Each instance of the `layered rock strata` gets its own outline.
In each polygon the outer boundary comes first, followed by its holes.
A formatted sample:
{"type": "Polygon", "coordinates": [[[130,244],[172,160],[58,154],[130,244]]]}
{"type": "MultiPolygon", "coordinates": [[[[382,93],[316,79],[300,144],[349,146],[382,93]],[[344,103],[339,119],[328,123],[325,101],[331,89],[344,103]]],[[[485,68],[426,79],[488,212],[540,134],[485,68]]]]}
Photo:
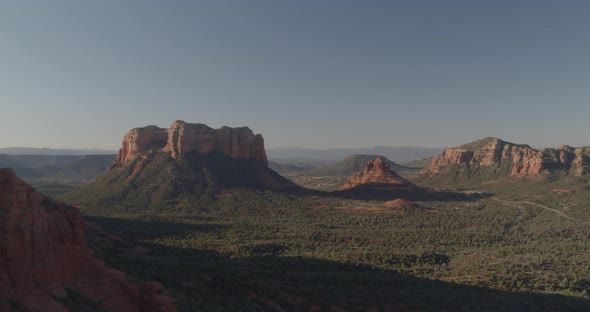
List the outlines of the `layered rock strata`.
{"type": "Polygon", "coordinates": [[[503,165],[510,166],[510,175],[536,175],[556,169],[570,170],[576,175],[583,175],[589,173],[590,163],[590,147],[575,148],[565,145],[561,146],[557,149],[551,148],[536,150],[527,145],[521,145],[503,141],[497,138],[487,138],[461,146],[447,149],[433,159],[430,166],[424,169],[421,173],[432,174],[437,174],[450,165],[462,165],[469,169],[475,166],[484,167],[499,167],[503,165]]]}
{"type": "Polygon", "coordinates": [[[211,128],[206,125],[197,123],[187,123],[183,121],[174,121],[168,130],[154,126],[131,129],[124,137],[119,154],[115,162],[115,166],[120,166],[132,159],[138,154],[152,150],[168,152],[175,159],[180,159],[190,153],[196,152],[205,155],[213,153],[239,160],[253,160],[268,165],[264,145],[263,137],[259,134],[255,135],[250,128],[246,127],[233,128],[225,127],[218,129],[211,128]]]}

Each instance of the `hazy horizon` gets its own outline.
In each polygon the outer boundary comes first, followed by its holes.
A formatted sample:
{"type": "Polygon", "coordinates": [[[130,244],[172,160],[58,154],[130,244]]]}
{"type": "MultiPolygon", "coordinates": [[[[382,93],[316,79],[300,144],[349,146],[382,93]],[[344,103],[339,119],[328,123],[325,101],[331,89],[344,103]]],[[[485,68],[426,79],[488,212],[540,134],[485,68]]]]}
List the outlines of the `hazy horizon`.
{"type": "Polygon", "coordinates": [[[150,1],[9,1],[0,2],[0,87],[2,115],[0,147],[34,147],[118,150],[124,134],[131,128],[154,124],[167,128],[175,119],[203,123],[215,128],[222,126],[248,126],[264,136],[268,148],[290,147],[319,149],[388,146],[448,147],[491,136],[536,147],[589,146],[588,132],[590,69],[590,2],[584,1],[351,1],[184,1],[172,2],[150,1]]]}

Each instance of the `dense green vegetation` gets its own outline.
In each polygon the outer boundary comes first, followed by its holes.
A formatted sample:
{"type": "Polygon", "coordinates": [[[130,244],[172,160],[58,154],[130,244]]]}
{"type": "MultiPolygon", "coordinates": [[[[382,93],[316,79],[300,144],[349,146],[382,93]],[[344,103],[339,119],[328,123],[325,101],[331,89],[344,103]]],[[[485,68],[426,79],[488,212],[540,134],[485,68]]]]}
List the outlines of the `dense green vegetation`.
{"type": "Polygon", "coordinates": [[[314,190],[327,191],[336,191],[341,186],[346,183],[349,176],[318,176],[299,174],[289,174],[285,176],[287,176],[290,180],[299,185],[305,188],[314,190]]]}
{"type": "Polygon", "coordinates": [[[39,191],[43,193],[51,196],[71,191],[89,183],[107,171],[117,155],[10,155],[0,154],[0,168],[6,167],[14,170],[16,174],[39,191]]]}
{"type": "Polygon", "coordinates": [[[166,166],[144,182],[155,187],[146,191],[134,189],[134,196],[123,197],[122,203],[107,204],[98,193],[88,193],[83,204],[80,196],[63,196],[67,200],[76,199],[82,210],[106,230],[126,239],[112,246],[95,247],[110,265],[121,268],[139,280],[161,280],[175,298],[181,311],[214,310],[278,310],[299,311],[314,307],[363,311],[374,305],[381,310],[401,304],[426,311],[441,310],[487,311],[491,310],[566,311],[586,311],[590,309],[588,294],[590,290],[590,216],[587,205],[590,200],[590,188],[586,179],[564,180],[516,180],[470,185],[472,189],[492,195],[468,201],[437,201],[419,202],[421,208],[404,211],[387,210],[380,201],[353,200],[328,196],[298,196],[282,193],[235,188],[212,197],[203,196],[177,201],[172,198],[154,201],[162,185],[159,177],[170,169],[166,166]],[[146,253],[131,252],[127,244],[138,245],[148,249],[146,253]],[[568,219],[557,213],[525,202],[542,205],[561,212],[573,219],[568,219]],[[495,199],[510,201],[515,203],[500,202],[495,199]]]}
{"type": "Polygon", "coordinates": [[[85,205],[87,203],[92,203],[96,206],[105,207],[116,207],[117,211],[127,213],[142,211],[146,213],[155,213],[162,210],[178,212],[183,210],[191,201],[195,205],[207,205],[211,198],[207,173],[203,171],[203,167],[189,162],[170,161],[168,154],[155,152],[135,159],[126,167],[109,171],[94,182],[81,189],[65,194],[63,198],[75,204],[85,205]]]}
{"type": "Polygon", "coordinates": [[[74,155],[8,155],[0,154],[0,167],[10,167],[21,177],[29,182],[44,181],[57,181],[62,182],[72,180],[92,180],[106,172],[114,160],[116,155],[82,155],[78,156],[74,155]]]}
{"type": "Polygon", "coordinates": [[[296,186],[286,179],[258,162],[230,160],[216,155],[204,156],[193,154],[181,160],[173,160],[168,153],[160,152],[150,152],[131,161],[123,167],[114,169],[109,171],[94,182],[78,190],[62,195],[63,199],[80,206],[115,207],[117,211],[127,213],[158,213],[163,211],[178,213],[184,212],[188,213],[210,206],[221,190],[228,187],[262,188],[268,185],[283,184],[296,186]]]}
{"type": "Polygon", "coordinates": [[[270,168],[278,173],[285,175],[289,174],[302,172],[312,170],[318,168],[315,166],[304,162],[302,163],[292,163],[286,162],[288,163],[282,163],[274,161],[268,161],[269,168],[270,168]]]}
{"type": "Polygon", "coordinates": [[[74,185],[55,183],[49,183],[39,182],[35,184],[34,185],[34,186],[37,191],[46,195],[53,196],[75,190],[79,187],[78,185],[74,185]]]}
{"type": "Polygon", "coordinates": [[[427,174],[422,174],[413,178],[414,181],[424,186],[431,187],[441,187],[446,188],[450,187],[457,188],[479,188],[481,183],[486,183],[503,177],[510,176],[512,168],[512,163],[502,163],[496,166],[481,166],[477,163],[471,164],[459,164],[448,165],[442,168],[441,172],[433,175],[427,174]]]}

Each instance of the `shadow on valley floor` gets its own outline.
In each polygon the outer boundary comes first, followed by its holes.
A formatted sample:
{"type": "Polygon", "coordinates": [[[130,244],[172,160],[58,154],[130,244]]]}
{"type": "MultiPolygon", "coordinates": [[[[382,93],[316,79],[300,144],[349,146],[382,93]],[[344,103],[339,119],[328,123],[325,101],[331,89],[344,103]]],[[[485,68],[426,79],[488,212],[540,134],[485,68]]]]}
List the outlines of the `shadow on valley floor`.
{"type": "Polygon", "coordinates": [[[220,229],[224,226],[213,224],[189,223],[191,222],[206,221],[202,218],[183,217],[183,222],[163,221],[155,216],[147,219],[133,220],[117,218],[112,218],[96,216],[85,216],[85,219],[101,226],[103,230],[107,233],[123,237],[130,242],[135,242],[157,238],[162,238],[172,236],[183,236],[197,234],[220,229]]]}
{"type": "Polygon", "coordinates": [[[125,271],[132,278],[161,281],[175,298],[180,311],[590,311],[590,301],[582,298],[547,294],[503,291],[417,278],[409,275],[362,266],[312,258],[287,256],[290,246],[272,243],[249,249],[244,256],[232,258],[217,252],[171,245],[167,246],[145,242],[145,238],[163,238],[214,230],[210,226],[177,224],[173,222],[160,222],[103,218],[90,218],[105,230],[126,240],[124,245],[94,246],[98,255],[110,265],[125,271]],[[130,252],[129,244],[144,247],[144,252],[130,252]]]}
{"type": "Polygon", "coordinates": [[[357,186],[351,189],[346,190],[323,193],[324,196],[338,197],[350,199],[375,200],[388,200],[401,198],[413,201],[473,201],[492,196],[492,194],[486,193],[471,193],[443,191],[419,188],[411,188],[397,187],[389,185],[371,184],[357,186]]]}

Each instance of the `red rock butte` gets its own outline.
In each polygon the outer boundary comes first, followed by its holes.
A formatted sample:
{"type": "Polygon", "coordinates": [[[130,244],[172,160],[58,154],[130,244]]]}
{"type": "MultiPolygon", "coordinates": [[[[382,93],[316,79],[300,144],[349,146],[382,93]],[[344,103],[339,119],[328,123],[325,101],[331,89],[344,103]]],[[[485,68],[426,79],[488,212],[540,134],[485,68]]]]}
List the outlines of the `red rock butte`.
{"type": "Polygon", "coordinates": [[[153,125],[130,130],[124,137],[115,165],[122,165],[141,153],[152,150],[167,152],[175,159],[180,159],[189,153],[196,152],[205,155],[214,153],[238,160],[253,160],[268,166],[263,137],[259,134],[254,134],[250,128],[246,127],[233,128],[227,127],[216,129],[211,128],[206,125],[197,123],[188,123],[179,120],[174,122],[167,130],[153,125]]]}
{"type": "Polygon", "coordinates": [[[368,185],[372,184],[405,187],[415,187],[412,183],[398,175],[396,172],[391,169],[389,164],[380,157],[378,157],[374,160],[369,160],[365,166],[364,171],[356,173],[350,177],[344,185],[339,188],[341,190],[345,190],[353,188],[360,185],[368,185]]]}
{"type": "Polygon", "coordinates": [[[95,258],[85,241],[84,232],[85,223],[77,208],[55,202],[50,198],[38,193],[30,186],[17,177],[11,169],[0,168],[0,311],[17,311],[1,303],[6,301],[16,302],[27,311],[63,312],[69,310],[55,299],[68,297],[68,290],[72,290],[105,311],[153,311],[168,312],[177,311],[174,302],[160,284],[155,282],[138,285],[127,282],[124,273],[105,266],[102,260],[95,258]]]}
{"type": "Polygon", "coordinates": [[[556,149],[552,148],[547,148],[539,150],[534,149],[527,145],[522,145],[506,142],[500,139],[490,137],[461,146],[447,149],[441,154],[433,158],[430,166],[424,169],[421,173],[430,174],[438,174],[446,167],[450,165],[465,165],[469,167],[477,164],[481,167],[496,167],[507,163],[511,168],[511,175],[537,175],[555,169],[572,170],[575,175],[584,175],[589,173],[590,163],[590,147],[583,147],[575,148],[563,145],[556,149]]]}

